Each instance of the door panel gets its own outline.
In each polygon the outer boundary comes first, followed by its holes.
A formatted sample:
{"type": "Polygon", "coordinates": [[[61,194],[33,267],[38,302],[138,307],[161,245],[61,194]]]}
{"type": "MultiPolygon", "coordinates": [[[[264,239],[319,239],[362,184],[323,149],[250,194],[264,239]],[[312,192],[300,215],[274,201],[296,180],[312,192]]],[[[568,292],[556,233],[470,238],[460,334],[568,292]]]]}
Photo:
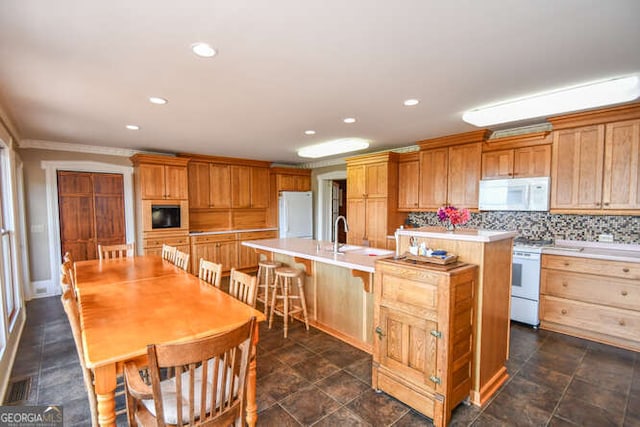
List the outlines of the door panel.
{"type": "Polygon", "coordinates": [[[93,203],[93,198],[89,195],[71,195],[67,196],[59,194],[60,231],[61,235],[61,254],[68,252],[72,254],[75,261],[90,259],[95,259],[96,255],[96,246],[93,221],[91,220],[94,216],[93,203]]]}

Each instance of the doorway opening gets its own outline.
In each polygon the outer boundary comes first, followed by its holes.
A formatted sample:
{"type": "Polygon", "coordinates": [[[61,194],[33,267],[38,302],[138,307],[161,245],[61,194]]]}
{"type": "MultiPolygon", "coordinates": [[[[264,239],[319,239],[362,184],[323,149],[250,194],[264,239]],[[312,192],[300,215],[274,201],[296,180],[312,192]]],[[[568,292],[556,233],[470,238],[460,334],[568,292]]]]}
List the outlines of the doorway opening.
{"type": "MultiPolygon", "coordinates": [[[[341,211],[346,218],[346,200],[347,196],[346,185],[346,181],[347,177],[346,170],[342,170],[316,175],[318,189],[316,215],[317,221],[316,236],[316,240],[327,241],[332,241],[333,237],[333,225],[335,220],[341,211]],[[340,206],[340,200],[342,200],[342,206],[340,206]]],[[[339,239],[341,237],[339,232],[339,239]]]]}
{"type": "MultiPolygon", "coordinates": [[[[331,225],[335,224],[335,220],[341,215],[346,218],[347,214],[346,205],[347,207],[346,198],[347,194],[346,187],[346,179],[344,180],[335,180],[331,181],[332,187],[332,193],[331,200],[332,198],[331,210],[332,208],[331,225]]],[[[346,232],[344,231],[344,227],[338,227],[338,243],[346,243],[346,232]]],[[[331,226],[332,237],[332,242],[336,238],[335,234],[335,227],[331,226]]]]}

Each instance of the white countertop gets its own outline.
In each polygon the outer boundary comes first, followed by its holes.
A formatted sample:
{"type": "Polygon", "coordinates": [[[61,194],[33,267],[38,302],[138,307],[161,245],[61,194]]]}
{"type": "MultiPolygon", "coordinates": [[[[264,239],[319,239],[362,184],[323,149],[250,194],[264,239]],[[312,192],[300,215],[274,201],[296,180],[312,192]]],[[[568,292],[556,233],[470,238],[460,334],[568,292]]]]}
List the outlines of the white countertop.
{"type": "Polygon", "coordinates": [[[241,243],[246,246],[271,252],[302,258],[355,270],[363,271],[371,273],[375,272],[375,260],[385,258],[395,255],[394,251],[371,248],[349,245],[345,246],[346,250],[341,254],[333,254],[333,243],[308,239],[290,238],[284,239],[266,239],[247,241],[241,243]],[[375,251],[383,251],[388,253],[376,256],[354,253],[359,250],[365,251],[369,249],[375,251]],[[321,249],[318,252],[318,244],[321,249]]]}
{"type": "Polygon", "coordinates": [[[476,229],[469,229],[461,228],[451,232],[446,231],[443,227],[422,227],[424,228],[397,229],[398,235],[432,238],[452,240],[479,242],[490,242],[513,238],[518,234],[513,231],[503,231],[476,229]]]}
{"type": "Polygon", "coordinates": [[[238,233],[249,232],[272,231],[277,231],[279,228],[261,228],[257,229],[240,229],[234,230],[212,231],[193,231],[189,232],[189,236],[212,235],[221,234],[238,233]]]}
{"type": "Polygon", "coordinates": [[[592,242],[563,240],[557,240],[554,246],[543,248],[543,253],[556,255],[608,260],[640,263],[640,245],[592,242]]]}

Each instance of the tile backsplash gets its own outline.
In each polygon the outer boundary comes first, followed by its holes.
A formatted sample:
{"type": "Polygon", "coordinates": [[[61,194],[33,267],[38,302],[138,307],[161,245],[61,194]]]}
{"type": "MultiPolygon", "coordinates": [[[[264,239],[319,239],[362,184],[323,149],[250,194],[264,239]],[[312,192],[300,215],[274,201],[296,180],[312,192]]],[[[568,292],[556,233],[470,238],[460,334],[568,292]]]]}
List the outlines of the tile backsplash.
{"type": "MultiPolygon", "coordinates": [[[[598,241],[598,234],[612,234],[615,243],[640,244],[640,216],[606,216],[584,215],[562,215],[545,212],[521,212],[509,211],[507,212],[488,212],[472,213],[470,221],[461,228],[477,228],[493,230],[504,230],[515,231],[521,236],[536,239],[559,239],[585,241],[598,241]]],[[[435,212],[418,212],[408,214],[408,224],[420,227],[427,226],[439,226],[440,224],[435,212]]]]}

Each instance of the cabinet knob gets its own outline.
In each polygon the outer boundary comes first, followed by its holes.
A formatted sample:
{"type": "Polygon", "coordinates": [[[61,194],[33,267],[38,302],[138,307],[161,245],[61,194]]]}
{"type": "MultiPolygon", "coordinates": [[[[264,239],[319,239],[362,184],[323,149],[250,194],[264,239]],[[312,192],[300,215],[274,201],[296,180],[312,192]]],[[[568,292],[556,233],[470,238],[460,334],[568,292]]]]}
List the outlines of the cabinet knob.
{"type": "Polygon", "coordinates": [[[611,205],[610,204],[609,202],[606,202],[602,205],[607,206],[611,205]]]}
{"type": "Polygon", "coordinates": [[[627,273],[631,270],[630,269],[626,267],[621,270],[626,273],[627,273]]]}
{"type": "Polygon", "coordinates": [[[598,207],[602,206],[601,205],[600,201],[599,203],[598,201],[595,205],[598,207]]]}
{"type": "Polygon", "coordinates": [[[570,263],[566,261],[562,264],[564,264],[564,266],[569,266],[570,264],[570,263]]]}
{"type": "Polygon", "coordinates": [[[624,320],[619,320],[619,322],[618,322],[620,326],[625,326],[626,324],[624,320]]]}
{"type": "Polygon", "coordinates": [[[625,290],[623,290],[622,292],[621,290],[621,295],[623,296],[627,296],[628,294],[629,293],[625,290]]]}
{"type": "Polygon", "coordinates": [[[568,285],[569,284],[565,281],[563,281],[562,284],[562,286],[566,288],[568,285]]]}
{"type": "Polygon", "coordinates": [[[566,309],[562,309],[561,312],[564,316],[565,315],[567,314],[567,310],[566,309]]]}

